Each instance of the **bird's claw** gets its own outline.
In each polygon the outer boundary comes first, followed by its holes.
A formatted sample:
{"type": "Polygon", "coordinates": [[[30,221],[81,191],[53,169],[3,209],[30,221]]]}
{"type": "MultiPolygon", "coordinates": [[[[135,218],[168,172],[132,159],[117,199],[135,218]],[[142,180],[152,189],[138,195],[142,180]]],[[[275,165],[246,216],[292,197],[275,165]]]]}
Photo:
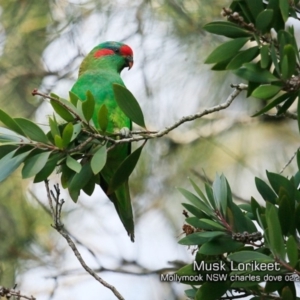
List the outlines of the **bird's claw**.
{"type": "Polygon", "coordinates": [[[120,133],[121,137],[123,137],[127,138],[132,137],[132,135],[130,129],[126,127],[124,127],[120,129],[120,133]]]}

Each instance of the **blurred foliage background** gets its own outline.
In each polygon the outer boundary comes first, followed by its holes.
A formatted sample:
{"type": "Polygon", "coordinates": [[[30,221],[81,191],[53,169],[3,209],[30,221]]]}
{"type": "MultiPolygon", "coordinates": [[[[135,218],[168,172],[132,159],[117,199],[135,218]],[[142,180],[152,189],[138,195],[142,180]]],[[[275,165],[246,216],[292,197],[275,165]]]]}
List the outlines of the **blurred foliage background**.
{"type": "MultiPolygon", "coordinates": [[[[52,114],[47,103],[30,95],[35,87],[44,92],[52,91],[66,98],[77,76],[77,71],[82,58],[96,45],[106,40],[118,40],[129,44],[134,49],[135,65],[130,72],[123,71],[123,80],[139,101],[144,113],[149,129],[156,130],[172,124],[178,118],[225,101],[231,92],[230,83],[240,83],[238,79],[228,72],[213,72],[202,62],[219,42],[220,38],[204,32],[201,27],[208,22],[221,19],[220,10],[231,2],[224,0],[201,1],[191,0],[138,0],[134,1],[124,0],[115,1],[97,0],[79,1],[0,0],[0,106],[11,115],[35,118],[42,125],[47,116],[52,114]]],[[[182,286],[176,283],[160,283],[158,274],[145,275],[145,271],[175,266],[168,262],[192,260],[191,251],[177,244],[184,218],[180,204],[183,200],[174,187],[188,187],[187,176],[195,177],[196,181],[201,181],[193,170],[212,179],[216,172],[224,173],[235,193],[248,202],[251,195],[259,197],[254,188],[254,175],[264,179],[266,169],[278,172],[297,149],[298,137],[296,121],[274,119],[254,119],[250,117],[259,106],[254,99],[246,99],[243,93],[229,109],[182,126],[162,139],[149,141],[143,152],[139,165],[131,177],[130,184],[137,225],[136,243],[131,245],[108,199],[97,190],[91,198],[83,195],[78,204],[74,205],[65,193],[65,225],[83,245],[79,247],[89,264],[97,268],[106,268],[100,275],[119,289],[126,299],[165,299],[184,299],[182,286]],[[130,273],[141,273],[142,275],[123,274],[117,272],[125,269],[130,273]],[[98,258],[92,257],[86,247],[93,250],[98,258]]],[[[83,272],[64,242],[50,227],[51,221],[43,205],[48,206],[43,185],[33,185],[29,182],[22,182],[17,172],[0,186],[0,285],[10,287],[17,283],[23,293],[44,299],[82,299],[82,295],[93,295],[100,290],[105,299],[112,299],[110,292],[99,286],[83,272]]],[[[286,175],[294,171],[293,164],[284,171],[286,175]]]]}

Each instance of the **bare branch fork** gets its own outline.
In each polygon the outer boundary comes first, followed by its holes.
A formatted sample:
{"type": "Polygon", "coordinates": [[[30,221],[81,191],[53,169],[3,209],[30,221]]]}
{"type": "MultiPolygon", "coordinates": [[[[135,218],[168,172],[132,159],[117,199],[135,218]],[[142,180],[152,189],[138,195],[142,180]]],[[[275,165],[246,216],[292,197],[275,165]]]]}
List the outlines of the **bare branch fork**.
{"type": "Polygon", "coordinates": [[[13,288],[7,288],[0,286],[0,296],[1,298],[4,297],[7,299],[11,298],[13,296],[17,298],[15,299],[21,299],[36,300],[36,298],[32,296],[28,296],[21,294],[21,292],[16,290],[17,283],[13,288]]]}
{"type": "MultiPolygon", "coordinates": [[[[98,276],[96,272],[91,269],[85,262],[77,248],[75,244],[69,235],[64,229],[64,225],[61,221],[61,215],[62,207],[64,203],[64,199],[60,199],[60,192],[59,185],[54,185],[54,192],[50,189],[48,180],[45,180],[45,184],[47,192],[47,196],[52,216],[54,224],[52,227],[65,238],[67,242],[71,249],[83,268],[97,281],[104,286],[109,289],[113,292],[117,299],[121,300],[125,300],[124,298],[118,291],[114,286],[108,283],[99,276],[98,276]]],[[[31,298],[26,298],[29,299],[31,298]]]]}

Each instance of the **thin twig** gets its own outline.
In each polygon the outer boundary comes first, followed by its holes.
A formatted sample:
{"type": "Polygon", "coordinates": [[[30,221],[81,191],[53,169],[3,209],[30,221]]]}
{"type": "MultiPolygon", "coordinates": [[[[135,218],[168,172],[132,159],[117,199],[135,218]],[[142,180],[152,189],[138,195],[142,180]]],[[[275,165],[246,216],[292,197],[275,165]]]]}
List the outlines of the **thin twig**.
{"type": "Polygon", "coordinates": [[[38,95],[44,98],[48,99],[57,103],[63,107],[71,113],[79,120],[89,128],[94,128],[90,126],[90,124],[83,119],[82,118],[77,112],[67,105],[63,103],[58,99],[54,97],[44,94],[40,92],[36,89],[35,88],[32,92],[32,94],[33,96],[38,95]]]}
{"type": "Polygon", "coordinates": [[[7,288],[0,286],[0,298],[5,297],[7,299],[11,298],[13,296],[17,297],[17,299],[22,299],[20,298],[31,300],[36,300],[36,298],[32,296],[30,296],[22,295],[20,291],[16,291],[15,289],[17,285],[15,284],[16,285],[12,288],[7,288]]]}
{"type": "MultiPolygon", "coordinates": [[[[132,271],[127,270],[119,268],[115,269],[111,269],[102,267],[100,268],[93,269],[93,271],[98,273],[103,272],[108,272],[121,274],[128,275],[139,276],[158,275],[167,273],[172,272],[176,272],[178,269],[178,267],[170,267],[153,270],[146,269],[142,269],[140,272],[132,271]]],[[[71,274],[81,274],[79,268],[78,270],[74,269],[76,270],[72,270],[64,271],[60,273],[53,276],[48,276],[45,278],[52,278],[54,279],[63,276],[68,276],[71,274]]]]}
{"type": "Polygon", "coordinates": [[[300,147],[298,147],[294,154],[292,156],[284,166],[279,173],[280,174],[282,174],[284,171],[291,163],[297,154],[297,153],[300,149],[300,147]]]}
{"type": "MultiPolygon", "coordinates": [[[[87,250],[94,258],[98,265],[102,265],[101,264],[95,253],[92,249],[87,246],[65,228],[64,229],[69,236],[78,244],[87,250]]],[[[52,214],[50,210],[45,204],[43,204],[33,192],[34,191],[29,190],[29,192],[31,195],[45,211],[51,218],[52,216],[52,214]]]]}
{"type": "Polygon", "coordinates": [[[93,141],[93,137],[88,137],[90,138],[87,138],[84,142],[73,148],[69,150],[68,149],[68,153],[72,153],[75,152],[80,151],[88,144],[93,141]]]}
{"type": "Polygon", "coordinates": [[[59,199],[60,191],[58,185],[55,186],[55,190],[56,194],[54,195],[53,191],[51,191],[49,187],[49,183],[46,179],[45,183],[47,194],[48,199],[52,213],[52,217],[54,221],[54,225],[51,226],[64,237],[72,250],[74,254],[82,266],[94,279],[107,288],[110,289],[119,300],[125,300],[124,298],[118,291],[114,286],[108,283],[99,276],[86,264],[77,248],[75,244],[71,238],[64,229],[64,227],[61,221],[61,211],[64,201],[59,199]],[[54,210],[53,201],[55,206],[54,210]]]}
{"type": "Polygon", "coordinates": [[[47,196],[49,204],[51,215],[53,218],[54,214],[54,209],[52,201],[51,194],[49,186],[49,181],[47,180],[45,180],[45,184],[47,193],[47,196]]]}

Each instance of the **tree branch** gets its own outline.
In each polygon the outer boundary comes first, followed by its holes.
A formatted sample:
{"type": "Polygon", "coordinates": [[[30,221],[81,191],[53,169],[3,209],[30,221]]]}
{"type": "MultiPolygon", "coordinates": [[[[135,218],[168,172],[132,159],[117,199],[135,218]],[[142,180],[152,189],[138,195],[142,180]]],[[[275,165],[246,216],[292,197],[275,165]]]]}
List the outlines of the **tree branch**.
{"type": "Polygon", "coordinates": [[[245,90],[249,87],[247,85],[240,83],[242,84],[232,85],[230,86],[236,89],[232,92],[229,96],[224,103],[206,109],[200,112],[193,115],[183,117],[172,125],[162,130],[155,132],[135,131],[131,133],[135,135],[139,135],[141,136],[120,139],[116,140],[110,137],[104,136],[97,133],[93,133],[85,131],[86,133],[95,138],[102,139],[106,140],[115,144],[119,144],[139,141],[162,137],[170,132],[184,123],[192,121],[200,118],[206,115],[211,114],[218,111],[223,110],[230,106],[234,99],[239,95],[241,91],[245,90]]]}
{"type": "Polygon", "coordinates": [[[54,224],[52,227],[65,238],[67,242],[72,250],[74,254],[82,266],[94,279],[107,288],[110,289],[119,300],[125,300],[124,298],[118,291],[114,286],[108,283],[99,276],[89,267],[87,265],[83,259],[75,244],[71,238],[64,229],[64,226],[61,221],[61,212],[64,201],[63,199],[60,199],[60,192],[58,184],[54,186],[55,194],[49,187],[49,183],[46,179],[45,183],[47,194],[48,199],[51,211],[54,224]]]}

